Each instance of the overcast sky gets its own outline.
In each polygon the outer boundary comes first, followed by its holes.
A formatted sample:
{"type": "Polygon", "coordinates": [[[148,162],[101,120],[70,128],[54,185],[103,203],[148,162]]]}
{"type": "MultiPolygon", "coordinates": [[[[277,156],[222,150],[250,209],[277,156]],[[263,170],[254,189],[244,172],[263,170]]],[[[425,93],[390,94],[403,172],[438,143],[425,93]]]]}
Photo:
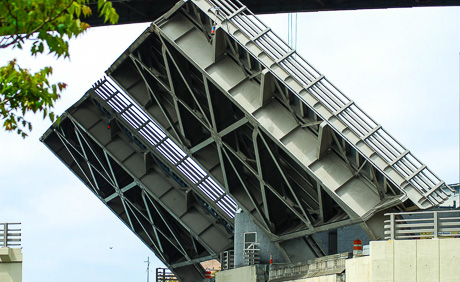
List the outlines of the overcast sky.
{"type": "MultiPolygon", "coordinates": [[[[442,179],[449,183],[459,183],[459,74],[460,52],[460,8],[414,8],[343,12],[329,12],[298,14],[298,52],[362,108],[442,179]]],[[[50,125],[50,121],[30,116],[35,128],[25,141],[18,136],[0,131],[0,222],[22,222],[22,242],[24,257],[23,274],[25,282],[146,281],[146,259],[150,256],[152,269],[161,265],[154,254],[81,183],[38,139],[50,125]]],[[[86,34],[71,42],[71,61],[42,57],[31,59],[27,52],[0,50],[0,65],[16,57],[21,65],[36,70],[45,64],[52,65],[54,70],[53,80],[67,82],[69,86],[56,106],[56,112],[61,113],[79,99],[115,60],[137,37],[147,27],[147,23],[112,27],[102,27],[89,30],[86,34]]],[[[283,37],[287,38],[287,15],[262,16],[264,21],[283,37]]]]}

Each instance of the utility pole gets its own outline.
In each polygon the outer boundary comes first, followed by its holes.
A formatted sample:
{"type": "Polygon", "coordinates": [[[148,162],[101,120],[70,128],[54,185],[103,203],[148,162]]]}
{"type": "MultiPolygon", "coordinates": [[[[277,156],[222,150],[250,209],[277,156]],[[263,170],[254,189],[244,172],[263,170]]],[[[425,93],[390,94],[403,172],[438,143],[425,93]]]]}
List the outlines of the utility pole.
{"type": "Polygon", "coordinates": [[[149,282],[149,267],[150,263],[149,260],[149,256],[147,261],[143,261],[147,263],[147,282],[149,282]]]}

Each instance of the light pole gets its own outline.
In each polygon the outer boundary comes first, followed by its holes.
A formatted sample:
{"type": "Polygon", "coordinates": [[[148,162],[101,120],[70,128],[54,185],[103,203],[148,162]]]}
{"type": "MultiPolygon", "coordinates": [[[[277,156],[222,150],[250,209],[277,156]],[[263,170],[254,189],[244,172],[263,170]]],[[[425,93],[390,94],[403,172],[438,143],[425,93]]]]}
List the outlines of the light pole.
{"type": "Polygon", "coordinates": [[[149,267],[150,263],[149,260],[149,256],[147,260],[148,261],[143,261],[147,263],[147,282],[149,282],[149,267]]]}

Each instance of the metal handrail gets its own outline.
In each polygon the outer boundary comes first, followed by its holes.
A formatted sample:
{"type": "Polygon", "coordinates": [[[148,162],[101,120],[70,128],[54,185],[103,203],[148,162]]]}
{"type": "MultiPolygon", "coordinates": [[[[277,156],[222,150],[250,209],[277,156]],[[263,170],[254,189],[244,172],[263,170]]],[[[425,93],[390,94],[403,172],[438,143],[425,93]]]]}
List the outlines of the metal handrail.
{"type": "Polygon", "coordinates": [[[21,229],[16,227],[16,226],[22,224],[20,223],[0,223],[0,247],[19,247],[21,244],[21,229]]]}
{"type": "MultiPolygon", "coordinates": [[[[227,33],[244,48],[250,53],[301,100],[325,121],[331,125],[327,117],[320,113],[302,97],[302,92],[306,91],[315,97],[317,101],[327,109],[331,115],[336,117],[353,132],[361,141],[365,143],[378,155],[402,177],[407,181],[403,188],[410,183],[421,195],[433,205],[442,203],[449,195],[439,188],[445,183],[413,155],[358,106],[322,75],[301,56],[269,28],[238,0],[206,0],[214,9],[210,10],[216,18],[221,20],[221,26],[224,31],[227,24],[227,33]],[[295,91],[270,68],[274,65],[281,67],[298,83],[304,87],[301,91],[295,91]],[[275,63],[269,66],[257,57],[261,54],[254,54],[245,46],[250,42],[254,43],[266,53],[275,63]],[[231,24],[248,38],[249,42],[243,42],[233,34],[228,31],[228,24],[231,24]]],[[[382,169],[342,133],[331,126],[335,131],[355,149],[359,152],[393,183],[398,187],[400,186],[382,169]]]]}
{"type": "Polygon", "coordinates": [[[400,239],[418,239],[441,238],[447,237],[456,238],[460,236],[460,210],[450,210],[448,211],[434,211],[418,212],[386,213],[385,216],[389,216],[391,219],[383,221],[385,222],[384,229],[385,239],[395,240],[400,239]]]}
{"type": "Polygon", "coordinates": [[[181,150],[179,146],[175,144],[173,140],[166,135],[159,125],[140,109],[130,97],[121,90],[116,88],[110,81],[104,79],[97,82],[93,87],[94,91],[131,125],[134,130],[137,131],[157,150],[173,165],[180,171],[213,202],[222,209],[222,211],[232,218],[235,216],[237,204],[213,178],[204,171],[197,162],[181,150]]]}
{"type": "Polygon", "coordinates": [[[229,251],[225,251],[220,254],[221,269],[223,270],[227,270],[235,268],[234,267],[234,251],[232,250],[227,250],[229,251]]]}
{"type": "Polygon", "coordinates": [[[260,250],[259,246],[260,244],[256,242],[252,243],[248,246],[249,247],[244,248],[243,257],[243,259],[246,265],[252,265],[260,263],[260,250]]]}
{"type": "Polygon", "coordinates": [[[177,282],[179,281],[175,275],[167,268],[156,268],[156,282],[177,282]]]}

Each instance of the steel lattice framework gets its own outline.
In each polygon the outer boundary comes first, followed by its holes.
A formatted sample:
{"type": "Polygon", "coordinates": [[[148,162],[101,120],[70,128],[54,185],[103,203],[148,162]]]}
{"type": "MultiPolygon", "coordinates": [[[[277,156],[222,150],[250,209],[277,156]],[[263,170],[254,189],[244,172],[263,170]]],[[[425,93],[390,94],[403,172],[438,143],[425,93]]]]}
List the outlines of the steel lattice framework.
{"type": "Polygon", "coordinates": [[[50,128],[41,139],[70,170],[110,209],[170,268],[180,277],[189,277],[191,282],[202,279],[203,270],[199,262],[217,258],[221,252],[233,246],[233,221],[231,217],[205,200],[201,194],[192,193],[188,187],[189,179],[183,176],[172,168],[168,159],[158,150],[148,151],[146,146],[128,129],[131,125],[119,115],[110,112],[110,108],[92,89],[62,116],[61,125],[50,128]]]}
{"type": "Polygon", "coordinates": [[[203,270],[198,263],[231,248],[233,243],[233,219],[237,206],[243,209],[279,248],[287,261],[295,262],[322,255],[322,251],[311,237],[314,233],[360,223],[372,239],[383,238],[383,214],[387,211],[430,207],[442,203],[448,196],[440,179],[362,110],[276,35],[241,3],[222,0],[179,1],[171,10],[154,22],[108,70],[109,79],[102,79],[78,102],[66,112],[60,125],[53,125],[42,138],[43,142],[183,281],[195,281],[203,278],[203,270]]]}
{"type": "Polygon", "coordinates": [[[279,240],[311,234],[334,226],[366,221],[379,211],[400,204],[408,199],[423,209],[440,203],[448,196],[439,187],[444,184],[406,149],[278,37],[241,4],[227,1],[191,1],[176,8],[153,24],[107,72],[152,118],[156,120],[179,146],[232,195],[241,207],[250,212],[262,228],[279,240]]]}

